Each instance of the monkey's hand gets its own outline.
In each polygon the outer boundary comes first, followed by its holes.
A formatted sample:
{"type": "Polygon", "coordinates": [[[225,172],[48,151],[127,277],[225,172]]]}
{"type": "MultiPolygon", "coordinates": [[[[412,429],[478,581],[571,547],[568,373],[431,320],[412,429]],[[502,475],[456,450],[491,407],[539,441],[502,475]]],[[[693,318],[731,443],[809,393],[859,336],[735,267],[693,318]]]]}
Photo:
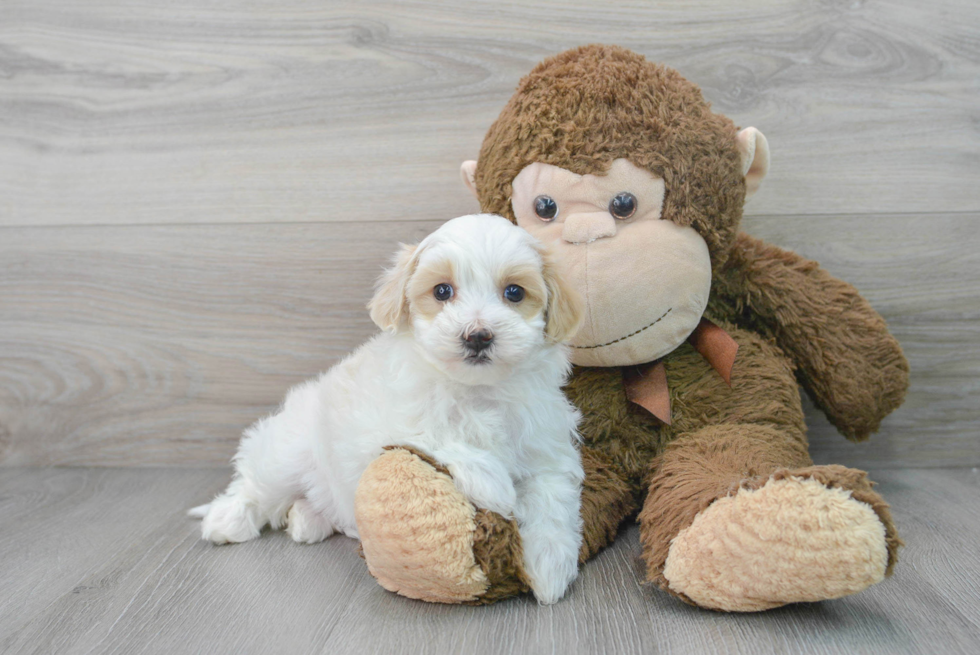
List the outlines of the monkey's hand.
{"type": "Polygon", "coordinates": [[[716,275],[715,292],[724,307],[734,308],[734,316],[721,316],[771,337],[798,365],[797,375],[815,403],[842,434],[850,439],[863,440],[878,428],[882,419],[903,402],[909,382],[909,366],[897,341],[888,331],[883,319],[852,286],[832,276],[816,263],[741,233],[728,261],[716,275]]]}
{"type": "MultiPolygon", "coordinates": [[[[448,470],[426,455],[404,447],[391,447],[367,468],[359,483],[355,498],[355,513],[365,559],[372,575],[388,590],[429,602],[483,604],[530,591],[532,578],[525,566],[525,553],[516,520],[509,520],[496,513],[474,507],[458,490],[448,470]]],[[[635,510],[632,492],[621,472],[604,455],[587,448],[580,449],[585,476],[580,507],[584,525],[578,562],[587,560],[614,540],[619,524],[635,510]]]]}
{"type": "Polygon", "coordinates": [[[355,513],[364,556],[371,573],[384,588],[402,595],[431,602],[483,604],[528,591],[529,580],[523,568],[521,540],[516,522],[491,511],[476,508],[457,488],[448,469],[426,455],[408,448],[392,447],[371,463],[361,478],[355,495],[355,513]]]}

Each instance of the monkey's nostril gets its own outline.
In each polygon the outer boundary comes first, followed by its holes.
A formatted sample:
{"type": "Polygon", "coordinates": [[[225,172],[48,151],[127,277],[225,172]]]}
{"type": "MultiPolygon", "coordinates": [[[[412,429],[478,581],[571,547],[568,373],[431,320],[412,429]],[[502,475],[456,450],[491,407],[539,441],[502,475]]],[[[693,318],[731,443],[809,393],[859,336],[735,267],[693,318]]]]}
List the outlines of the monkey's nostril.
{"type": "Polygon", "coordinates": [[[493,333],[485,329],[480,329],[464,335],[464,344],[467,349],[472,351],[478,353],[490,347],[493,341],[493,333]]]}

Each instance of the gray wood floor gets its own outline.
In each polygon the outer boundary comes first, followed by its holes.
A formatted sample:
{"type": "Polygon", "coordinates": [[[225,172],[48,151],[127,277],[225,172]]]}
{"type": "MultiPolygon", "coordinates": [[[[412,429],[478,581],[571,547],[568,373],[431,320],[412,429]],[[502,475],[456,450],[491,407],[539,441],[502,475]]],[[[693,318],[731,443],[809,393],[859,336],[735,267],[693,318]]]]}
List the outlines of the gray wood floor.
{"type": "Polygon", "coordinates": [[[637,530],[629,526],[612,547],[586,566],[565,600],[546,608],[525,597],[487,607],[433,606],[387,593],[371,579],[353,541],[339,536],[314,546],[296,545],[281,533],[267,533],[251,543],[216,548],[198,539],[197,522],[185,517],[182,509],[206,499],[227,483],[226,470],[54,468],[0,468],[0,585],[0,650],[6,653],[372,653],[788,653],[976,653],[980,643],[980,578],[977,563],[980,474],[974,469],[874,471],[908,544],[893,577],[858,596],[815,604],[800,604],[761,614],[735,615],[696,610],[640,582],[637,530]]]}

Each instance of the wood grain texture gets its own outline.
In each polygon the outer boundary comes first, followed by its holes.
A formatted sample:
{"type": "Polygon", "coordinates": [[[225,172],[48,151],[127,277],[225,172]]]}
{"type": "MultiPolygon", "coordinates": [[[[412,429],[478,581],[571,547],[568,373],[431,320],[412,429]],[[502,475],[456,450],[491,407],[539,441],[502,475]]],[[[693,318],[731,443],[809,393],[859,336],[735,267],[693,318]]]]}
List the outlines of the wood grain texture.
{"type": "Polygon", "coordinates": [[[482,137],[522,75],[545,56],[589,42],[615,42],[669,64],[700,85],[717,109],[766,133],[773,150],[772,173],[749,211],[761,215],[965,211],[979,210],[980,137],[976,105],[980,67],[980,8],[967,0],[824,1],[796,0],[627,2],[595,4],[586,0],[486,3],[445,0],[310,3],[303,0],[228,3],[182,0],[159,6],[139,0],[7,0],[0,21],[0,225],[121,224],[368,220],[429,220],[459,213],[469,202],[456,173],[460,161],[477,155],[482,137]]]}
{"type": "Polygon", "coordinates": [[[980,129],[980,5],[966,0],[768,0],[463,2],[436,0],[346,2],[175,0],[8,0],[0,4],[0,651],[7,653],[471,652],[974,653],[980,640],[980,583],[975,558],[980,477],[975,469],[904,469],[980,463],[980,129]],[[484,608],[433,606],[389,595],[370,578],[353,542],[340,537],[306,548],[276,533],[237,547],[213,548],[201,542],[184,509],[207,499],[227,483],[228,470],[188,470],[227,463],[245,426],[276,407],[288,387],[331,365],[375,330],[364,309],[374,279],[397,241],[415,241],[449,217],[477,210],[457,176],[459,161],[476,156],[484,134],[521,77],[543,57],[589,42],[619,43],[673,66],[702,87],[716,109],[768,135],[773,171],[747,209],[746,230],[812,258],[859,288],[888,320],[912,363],[912,389],[905,405],[864,445],[847,444],[815,410],[807,410],[814,459],[872,469],[907,542],[894,578],[856,597],[745,616],[700,612],[642,584],[635,527],[586,567],[565,602],[543,609],[526,597],[484,608]],[[49,465],[170,467],[166,469],[18,468],[49,465]]]}
{"type": "Polygon", "coordinates": [[[183,516],[183,508],[206,498],[228,481],[226,470],[0,469],[0,525],[18,527],[0,532],[0,567],[5,593],[0,594],[0,647],[6,653],[173,653],[177,652],[486,653],[789,653],[973,653],[980,637],[980,580],[972,554],[980,532],[971,510],[980,502],[980,475],[967,469],[882,471],[874,473],[907,543],[894,577],[854,597],[814,604],[801,604],[759,614],[737,615],[697,610],[641,582],[637,528],[627,527],[612,547],[587,564],[563,602],[542,608],[526,597],[483,607],[429,605],[387,593],[370,577],[353,541],[339,536],[313,546],[295,545],[279,532],[245,544],[215,548],[198,540],[198,523],[183,516]]]}
{"type": "MultiPolygon", "coordinates": [[[[326,369],[376,331],[364,307],[374,280],[398,241],[416,241],[438,225],[435,221],[390,223],[381,231],[356,223],[305,224],[15,228],[0,229],[0,444],[3,465],[223,465],[230,460],[242,429],[277,406],[288,387],[326,369]]],[[[977,247],[979,214],[863,216],[755,217],[744,226],[757,235],[821,261],[833,273],[856,284],[888,321],[903,345],[912,364],[912,389],[906,404],[886,420],[881,433],[860,446],[845,442],[816,411],[809,410],[815,459],[863,467],[980,465],[980,409],[975,400],[980,387],[980,255],[977,247]]]]}

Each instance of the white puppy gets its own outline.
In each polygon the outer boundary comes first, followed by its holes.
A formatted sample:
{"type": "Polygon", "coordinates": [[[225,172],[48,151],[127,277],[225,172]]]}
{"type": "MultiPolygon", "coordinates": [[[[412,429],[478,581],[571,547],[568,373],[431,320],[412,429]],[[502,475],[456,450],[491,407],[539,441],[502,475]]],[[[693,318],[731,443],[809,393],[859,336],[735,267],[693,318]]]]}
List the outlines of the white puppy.
{"type": "Polygon", "coordinates": [[[577,559],[581,541],[580,496],[583,471],[575,444],[578,413],[560,391],[570,367],[563,342],[575,331],[581,318],[580,300],[561,282],[541,245],[529,234],[498,215],[471,215],[449,221],[414,247],[404,246],[369,304],[372,318],[384,331],[320,377],[291,389],[279,412],[246,429],[234,461],[235,475],[228,488],[211,503],[190,511],[202,520],[203,537],[216,543],[239,542],[255,538],[264,526],[284,527],[296,542],[315,543],[338,531],[355,538],[354,493],[364,469],[389,445],[407,445],[426,453],[447,466],[459,491],[476,505],[516,519],[522,537],[525,567],[539,603],[557,602],[577,574],[577,559]]]}

